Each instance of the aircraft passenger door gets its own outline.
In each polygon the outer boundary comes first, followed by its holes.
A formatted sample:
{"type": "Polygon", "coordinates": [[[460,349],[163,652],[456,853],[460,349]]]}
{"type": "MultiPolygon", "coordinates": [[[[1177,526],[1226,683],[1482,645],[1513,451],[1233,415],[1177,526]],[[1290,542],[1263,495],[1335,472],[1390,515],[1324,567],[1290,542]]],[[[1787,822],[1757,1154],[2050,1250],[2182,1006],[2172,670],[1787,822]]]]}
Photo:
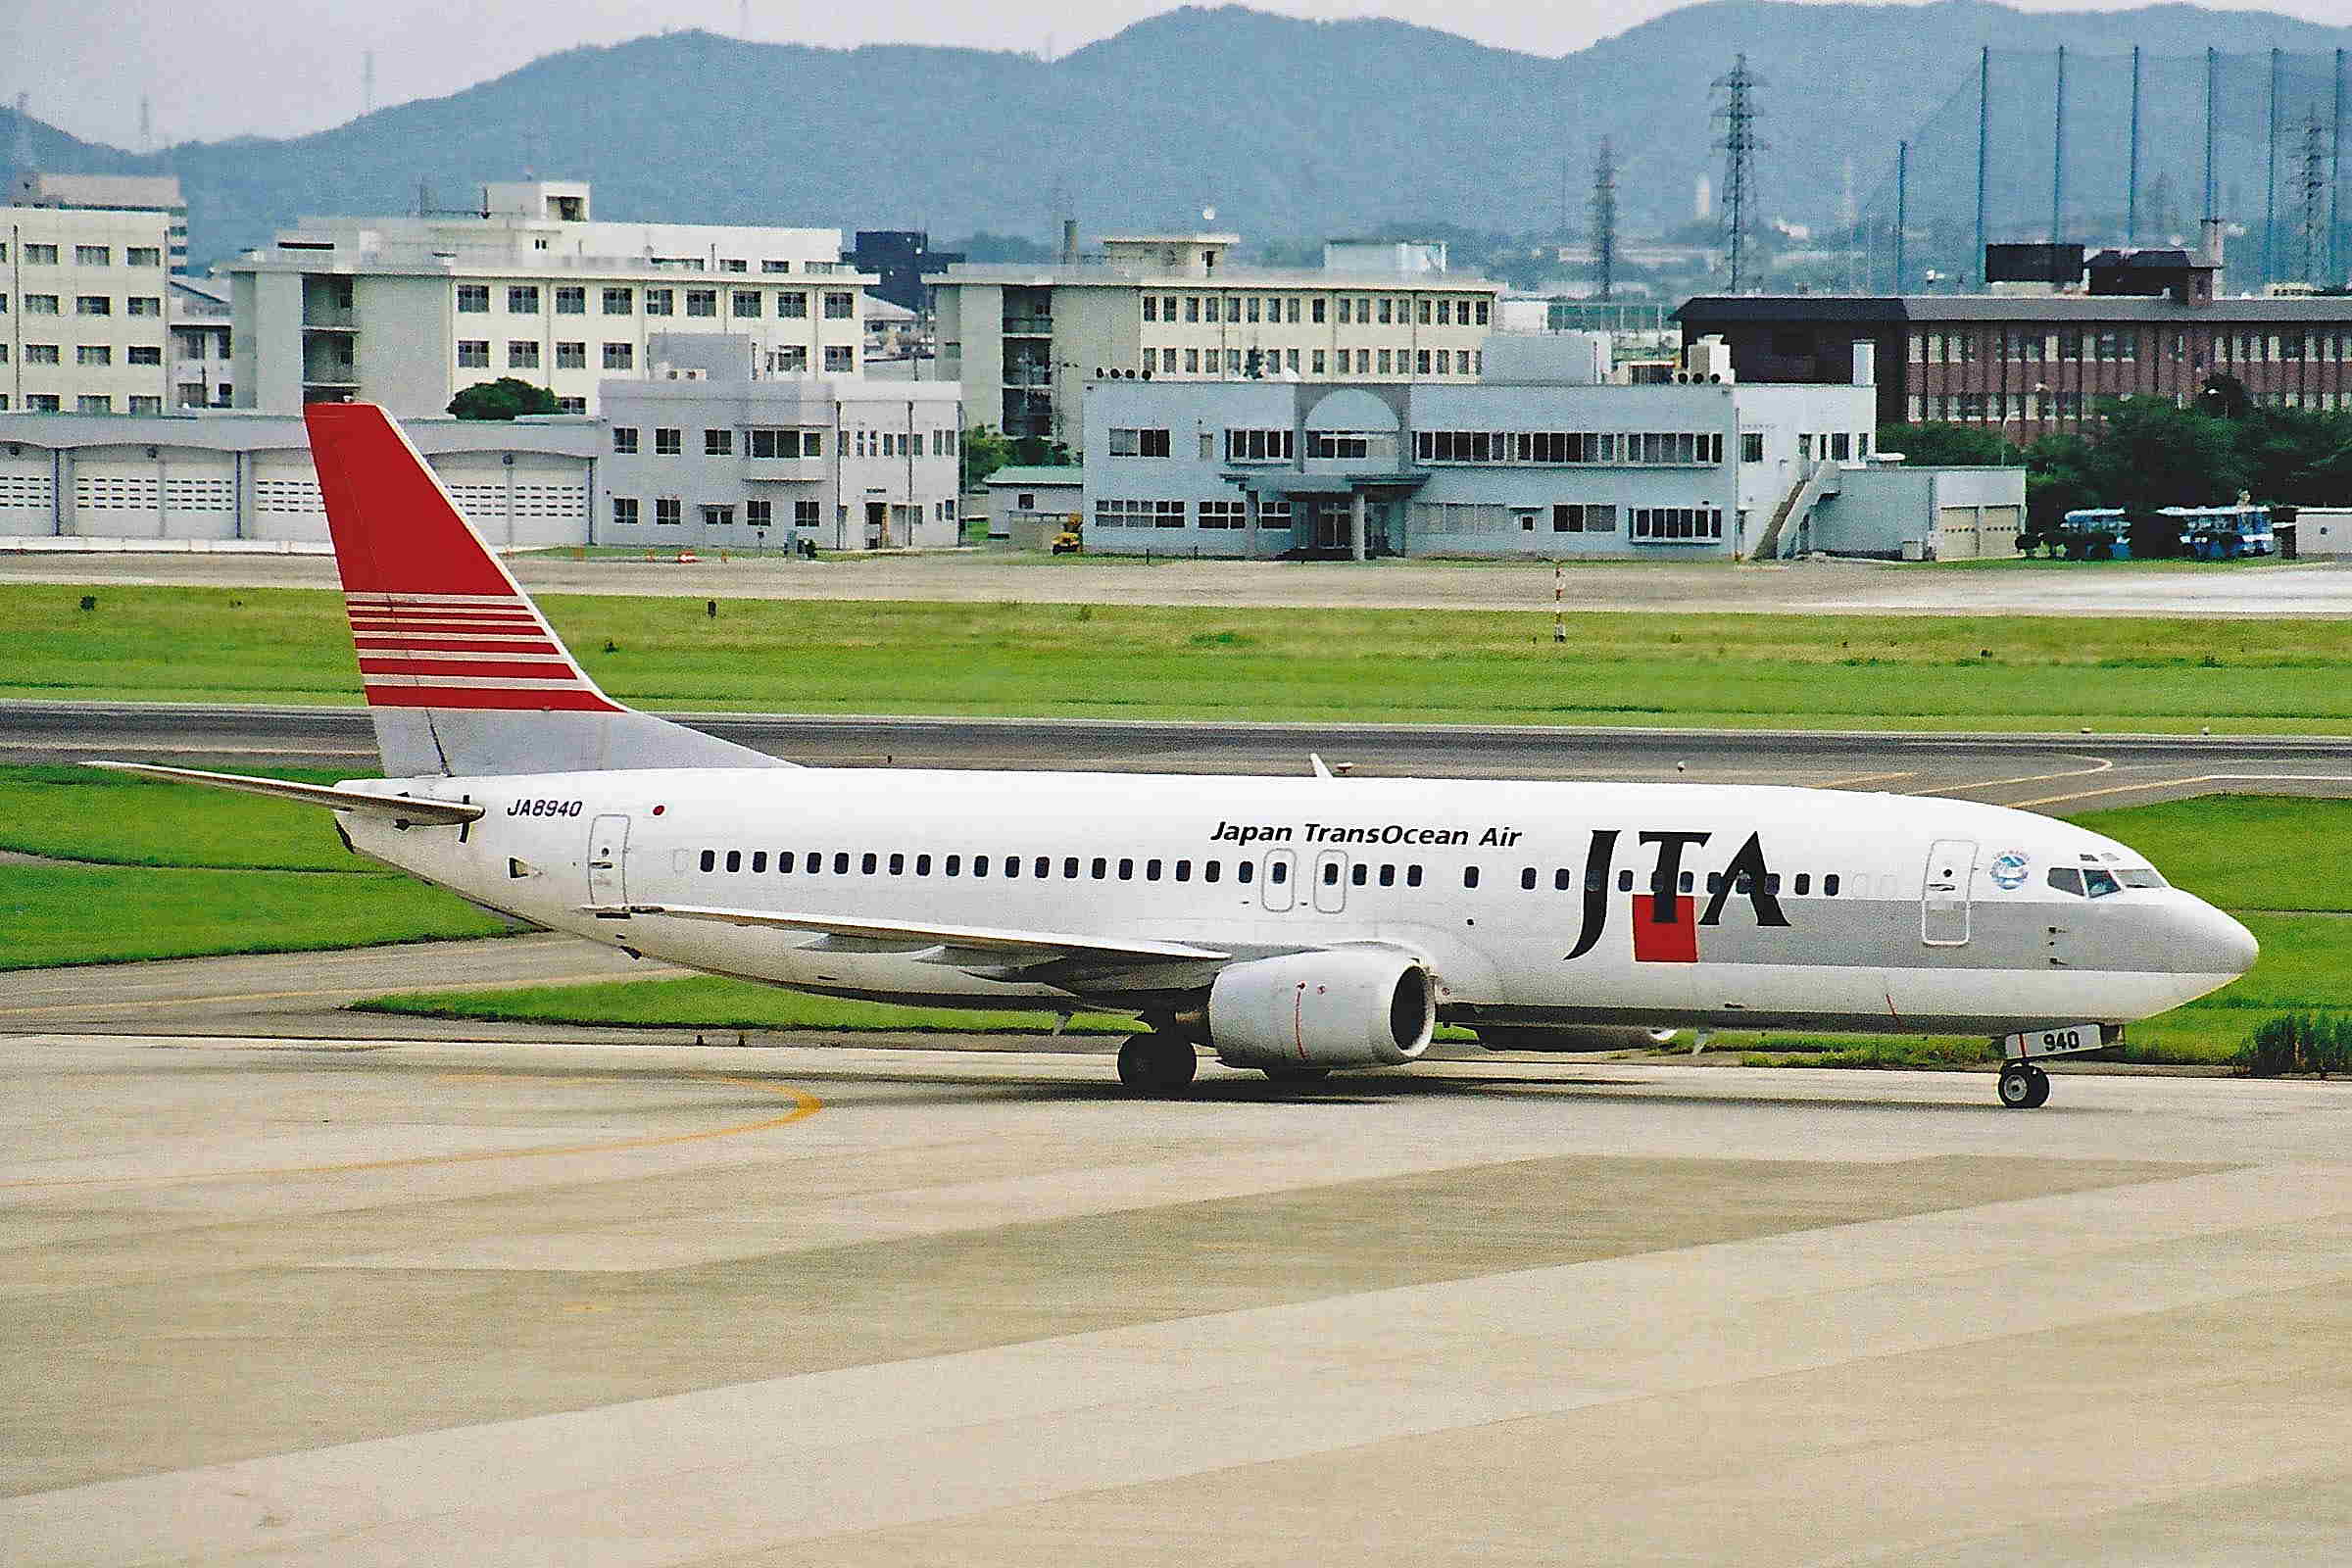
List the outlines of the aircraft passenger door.
{"type": "Polygon", "coordinates": [[[1315,858],[1313,869],[1312,901],[1315,908],[1324,913],[1342,913],[1346,905],[1348,857],[1344,851],[1323,851],[1315,858]]]}
{"type": "Polygon", "coordinates": [[[624,905],[627,901],[625,882],[625,863],[629,819],[626,814],[605,814],[594,817],[590,830],[587,860],[588,901],[592,906],[605,906],[624,905]]]}
{"type": "Polygon", "coordinates": [[[1970,897],[1977,848],[1973,841],[1944,840],[1932,845],[1926,866],[1922,906],[1922,940],[1928,946],[1962,946],[1970,941],[1970,897]]]}
{"type": "Polygon", "coordinates": [[[1296,900],[1294,881],[1296,858],[1292,851],[1275,849],[1264,856],[1259,874],[1261,904],[1269,911],[1284,911],[1293,908],[1296,900]]]}

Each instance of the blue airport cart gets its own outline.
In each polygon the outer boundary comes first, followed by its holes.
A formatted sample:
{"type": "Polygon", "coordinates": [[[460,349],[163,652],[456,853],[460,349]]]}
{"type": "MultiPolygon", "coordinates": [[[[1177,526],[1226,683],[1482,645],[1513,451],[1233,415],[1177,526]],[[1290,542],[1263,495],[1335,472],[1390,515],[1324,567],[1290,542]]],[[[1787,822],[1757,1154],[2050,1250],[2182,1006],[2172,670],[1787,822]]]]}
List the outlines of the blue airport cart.
{"type": "Polygon", "coordinates": [[[2226,506],[2193,508],[2172,507],[2161,509],[2159,514],[2176,521],[2180,529],[2180,541],[2185,552],[2197,560],[2231,560],[2274,555],[2278,549],[2269,507],[2247,503],[2226,506]]]}

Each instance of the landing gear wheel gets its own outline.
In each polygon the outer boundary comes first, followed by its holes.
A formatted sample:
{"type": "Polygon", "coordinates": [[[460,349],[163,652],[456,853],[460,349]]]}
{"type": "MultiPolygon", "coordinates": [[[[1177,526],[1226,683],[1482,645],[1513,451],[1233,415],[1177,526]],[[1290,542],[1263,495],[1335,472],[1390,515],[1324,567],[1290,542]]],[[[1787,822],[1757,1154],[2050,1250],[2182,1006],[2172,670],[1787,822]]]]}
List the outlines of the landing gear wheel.
{"type": "Polygon", "coordinates": [[[1154,1033],[1132,1036],[1121,1047],[1117,1060],[1121,1083],[1131,1090],[1145,1095],[1165,1096],[1179,1092],[1193,1083],[1199,1063],[1191,1041],[1175,1035],[1154,1033]]]}
{"type": "Polygon", "coordinates": [[[2037,1108],[2046,1102],[2050,1092],[2048,1073],[2029,1062],[2010,1062],[2001,1071],[1998,1089],[2000,1102],[2007,1108],[2037,1108]]]}
{"type": "Polygon", "coordinates": [[[1301,1085],[1319,1082],[1329,1077],[1331,1069],[1326,1067],[1270,1067],[1261,1069],[1269,1080],[1277,1084],[1301,1085]]]}

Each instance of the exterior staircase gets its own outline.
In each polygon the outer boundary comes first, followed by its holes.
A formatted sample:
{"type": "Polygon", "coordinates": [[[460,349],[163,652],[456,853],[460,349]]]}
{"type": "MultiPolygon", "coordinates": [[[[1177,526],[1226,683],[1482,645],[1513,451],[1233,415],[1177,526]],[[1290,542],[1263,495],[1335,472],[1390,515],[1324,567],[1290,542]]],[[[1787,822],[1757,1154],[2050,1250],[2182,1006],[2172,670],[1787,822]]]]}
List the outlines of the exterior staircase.
{"type": "Polygon", "coordinates": [[[1824,497],[1840,492],[1841,465],[1835,459],[1821,459],[1808,465],[1789,488],[1749,553],[1750,560],[1784,559],[1794,555],[1809,515],[1824,497]]]}

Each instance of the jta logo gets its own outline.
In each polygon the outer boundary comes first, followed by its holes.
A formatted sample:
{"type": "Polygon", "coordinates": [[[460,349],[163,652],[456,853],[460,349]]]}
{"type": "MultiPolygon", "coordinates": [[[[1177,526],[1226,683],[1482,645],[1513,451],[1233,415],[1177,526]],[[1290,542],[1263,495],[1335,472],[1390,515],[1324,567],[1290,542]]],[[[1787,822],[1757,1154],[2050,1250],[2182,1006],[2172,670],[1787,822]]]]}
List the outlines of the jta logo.
{"type": "MultiPolygon", "coordinates": [[[[1697,911],[1696,897],[1680,892],[1685,854],[1713,837],[1705,831],[1644,831],[1638,834],[1640,845],[1657,847],[1646,892],[1634,893],[1631,913],[1634,956],[1639,962],[1697,962],[1697,927],[1720,925],[1724,906],[1736,892],[1748,898],[1758,927],[1788,927],[1790,923],[1782,909],[1758,835],[1752,833],[1724,868],[1702,912],[1697,911]]],[[[1573,961],[1593,950],[1607,928],[1620,829],[1597,829],[1592,832],[1585,883],[1582,930],[1564,961],[1573,961]]]]}

